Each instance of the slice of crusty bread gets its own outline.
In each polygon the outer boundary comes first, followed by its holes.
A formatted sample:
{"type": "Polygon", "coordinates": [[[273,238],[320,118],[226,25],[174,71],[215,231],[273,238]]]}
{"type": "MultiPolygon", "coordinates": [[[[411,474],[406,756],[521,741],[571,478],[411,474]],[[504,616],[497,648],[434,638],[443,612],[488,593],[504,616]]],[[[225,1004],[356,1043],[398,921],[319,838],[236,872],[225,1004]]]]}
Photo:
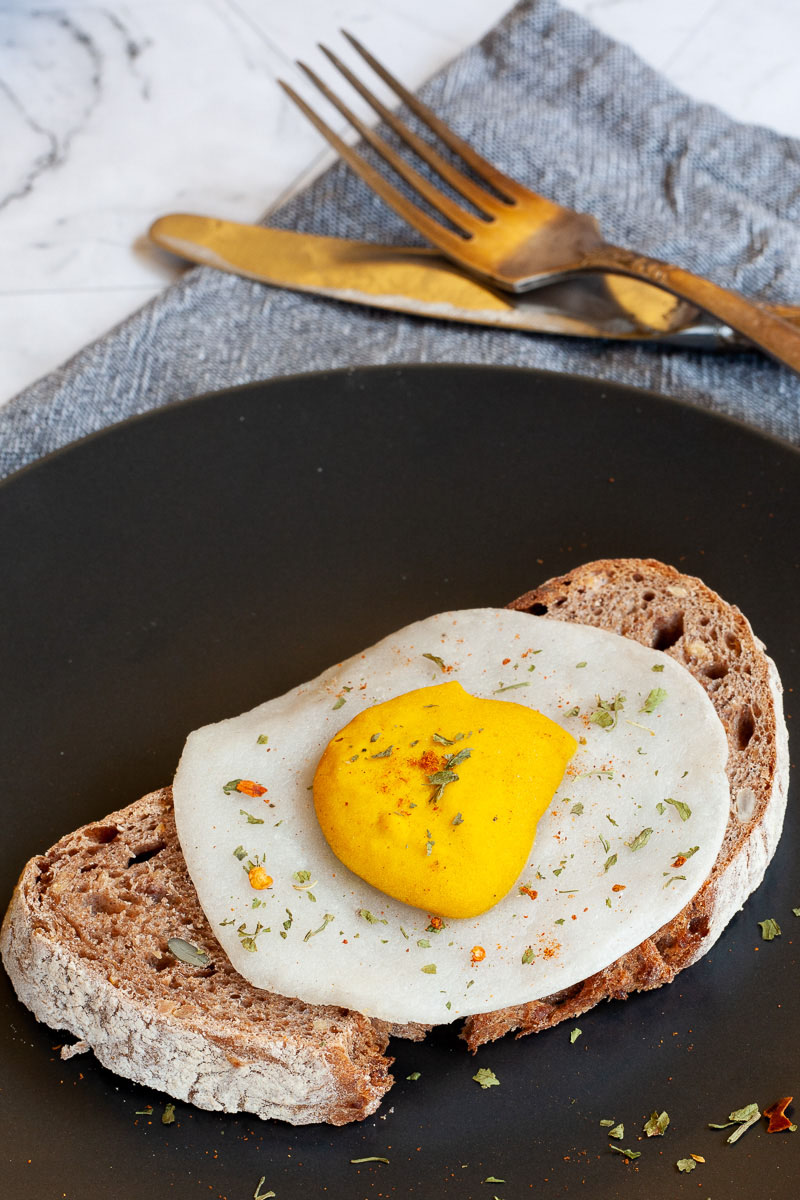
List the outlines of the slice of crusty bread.
{"type": "Polygon", "coordinates": [[[70,1032],[93,1049],[99,1060],[117,1073],[212,1111],[247,1111],[297,1124],[327,1121],[336,1125],[363,1118],[375,1110],[393,1081],[385,1052],[391,1032],[423,1037],[425,1032],[380,1026],[357,1013],[330,1006],[314,1006],[256,989],[235,971],[217,943],[189,879],[176,834],[170,788],[165,788],[63,838],[46,854],[33,858],[25,867],[5,919],[0,940],[4,962],[20,999],[47,1025],[70,1032]],[[176,959],[166,943],[177,936],[208,953],[209,966],[192,966],[176,959]]]}
{"type": "Polygon", "coordinates": [[[707,952],[762,878],[780,837],[786,803],[789,767],[788,737],[782,711],[782,691],[777,671],[743,614],[700,581],[654,560],[595,560],[518,598],[509,607],[559,620],[598,626],[665,652],[685,666],[706,690],[726,731],[729,749],[727,772],[731,793],[730,812],[724,840],[711,874],[689,904],[679,914],[640,945],[588,979],[561,992],[522,1005],[467,1018],[462,1035],[472,1050],[513,1030],[519,1037],[581,1015],[603,999],[624,998],[631,992],[659,987],[707,952]]]}
{"type": "MultiPolygon", "coordinates": [[[[0,950],[19,997],[39,1019],[86,1042],[106,1066],[130,1078],[206,1108],[250,1112],[299,1124],[323,1121],[341,1124],[373,1113],[392,1081],[385,1052],[389,1035],[423,1038],[427,1026],[392,1027],[343,1009],[308,1005],[256,989],[236,973],[219,947],[201,909],[179,850],[168,787],[68,836],[26,865],[3,924],[0,950]],[[175,959],[166,946],[171,937],[181,937],[209,954],[208,966],[193,966],[175,959]]],[[[588,980],[560,994],[466,1020],[463,1033],[471,1049],[515,1029],[522,1036],[584,1012],[600,1000],[659,986],[706,951],[760,880],[779,838],[786,798],[788,752],[777,673],[744,617],[699,581],[651,560],[615,560],[591,563],[520,598],[509,607],[609,629],[664,650],[686,666],[705,687],[729,735],[731,812],[723,847],[709,879],[682,913],[641,945],[588,980]]]]}

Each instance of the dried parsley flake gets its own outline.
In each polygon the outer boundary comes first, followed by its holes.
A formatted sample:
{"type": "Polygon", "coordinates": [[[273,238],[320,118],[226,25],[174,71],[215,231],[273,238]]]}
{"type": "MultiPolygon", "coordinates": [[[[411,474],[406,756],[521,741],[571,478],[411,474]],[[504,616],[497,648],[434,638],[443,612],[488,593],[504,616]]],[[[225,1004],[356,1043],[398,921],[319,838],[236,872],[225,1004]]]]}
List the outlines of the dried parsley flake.
{"type": "Polygon", "coordinates": [[[472,1078],[484,1090],[490,1087],[500,1085],[500,1081],[492,1070],[487,1068],[480,1068],[472,1078]]]}
{"type": "Polygon", "coordinates": [[[634,1160],[641,1156],[641,1152],[636,1152],[629,1149],[625,1149],[609,1144],[609,1149],[610,1149],[621,1154],[630,1160],[634,1160]]]}
{"type": "Polygon", "coordinates": [[[372,924],[381,923],[385,925],[389,924],[387,919],[385,919],[376,917],[371,911],[364,908],[357,909],[357,914],[363,919],[372,924]]]}
{"type": "Polygon", "coordinates": [[[635,851],[646,845],[653,831],[650,827],[645,828],[630,841],[624,843],[631,851],[635,851]]]}
{"type": "Polygon", "coordinates": [[[675,807],[682,821],[685,821],[689,819],[691,815],[691,809],[686,803],[672,798],[665,798],[664,803],[675,807]]]}
{"type": "Polygon", "coordinates": [[[651,690],[645,700],[640,711],[646,713],[650,714],[663,702],[667,695],[666,690],[660,687],[656,687],[651,690]]]}
{"type": "Polygon", "coordinates": [[[597,708],[589,717],[589,722],[609,731],[616,727],[618,717],[618,713],[624,708],[625,696],[619,692],[613,699],[606,701],[597,696],[597,708]]]}
{"type": "Polygon", "coordinates": [[[781,930],[779,924],[772,917],[758,923],[761,929],[761,936],[763,940],[771,941],[777,937],[781,936],[781,930]]]}
{"type": "Polygon", "coordinates": [[[745,1109],[739,1110],[740,1114],[746,1112],[751,1112],[750,1116],[744,1119],[740,1116],[735,1118],[733,1113],[730,1118],[739,1120],[738,1128],[726,1139],[728,1144],[733,1144],[750,1128],[759,1121],[761,1114],[756,1103],[754,1103],[745,1109]]]}
{"type": "Polygon", "coordinates": [[[431,661],[439,666],[442,672],[446,672],[447,668],[442,658],[431,653],[423,653],[423,657],[431,661]]]}
{"type": "Polygon", "coordinates": [[[754,1118],[758,1119],[760,1116],[759,1108],[756,1102],[752,1102],[744,1107],[729,1114],[729,1121],[734,1123],[748,1121],[754,1118]]]}
{"type": "Polygon", "coordinates": [[[251,814],[245,810],[239,809],[240,815],[244,815],[247,819],[247,824],[261,824],[265,823],[264,819],[255,817],[251,814]]]}
{"type": "Polygon", "coordinates": [[[310,940],[310,938],[323,931],[334,919],[334,915],[330,913],[326,913],[323,918],[322,924],[316,929],[307,931],[303,939],[305,943],[310,940]]]}
{"type": "Polygon", "coordinates": [[[260,933],[265,929],[260,923],[257,923],[253,932],[249,934],[246,929],[246,924],[242,923],[237,929],[237,933],[239,937],[242,947],[249,952],[257,952],[257,947],[256,940],[260,933]]]}
{"type": "Polygon", "coordinates": [[[662,1136],[670,1123],[670,1119],[666,1111],[659,1113],[654,1111],[644,1125],[643,1130],[647,1137],[662,1136]]]}

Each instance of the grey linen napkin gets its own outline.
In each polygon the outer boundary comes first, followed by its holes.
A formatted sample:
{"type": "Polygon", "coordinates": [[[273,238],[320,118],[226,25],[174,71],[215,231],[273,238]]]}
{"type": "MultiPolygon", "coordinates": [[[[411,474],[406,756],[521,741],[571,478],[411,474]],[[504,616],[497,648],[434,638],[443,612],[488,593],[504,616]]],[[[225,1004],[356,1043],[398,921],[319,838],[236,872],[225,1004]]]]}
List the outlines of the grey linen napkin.
{"type": "MultiPolygon", "coordinates": [[[[565,205],[595,214],[610,240],[671,260],[755,297],[800,303],[800,141],[736,123],[709,106],[691,101],[623,47],[553,0],[522,0],[492,32],[430,80],[420,93],[449,123],[506,172],[565,205]]],[[[509,364],[580,374],[647,387],[744,420],[800,444],[800,377],[756,354],[733,357],[486,330],[378,312],[273,289],[204,268],[190,271],[151,303],[0,409],[0,477],[94,430],[198,393],[280,375],[355,365],[422,362],[509,364]]],[[[407,228],[339,162],[309,188],[270,217],[270,223],[284,228],[401,243],[414,239],[407,228]]]]}

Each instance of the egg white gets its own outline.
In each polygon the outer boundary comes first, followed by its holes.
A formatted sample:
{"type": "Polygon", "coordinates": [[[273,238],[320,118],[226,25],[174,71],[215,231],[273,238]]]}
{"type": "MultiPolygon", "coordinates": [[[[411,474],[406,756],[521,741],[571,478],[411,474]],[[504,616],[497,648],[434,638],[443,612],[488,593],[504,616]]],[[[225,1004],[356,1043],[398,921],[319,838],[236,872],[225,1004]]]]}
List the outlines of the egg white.
{"type": "Polygon", "coordinates": [[[708,876],[722,843],[730,804],[725,733],[702,687],[670,657],[605,631],[500,608],[441,613],[410,625],[307,683],[242,715],[195,731],[186,743],[173,786],[177,826],[186,864],[211,927],[237,970],[256,986],[312,1003],[341,1005],[392,1022],[437,1023],[534,1000],[583,980],[644,940],[680,911],[708,876]],[[441,931],[428,930],[430,915],[386,896],[350,872],[330,851],[315,817],[311,786],[316,765],[328,741],[360,710],[410,690],[454,679],[473,695],[535,707],[584,740],[539,827],[528,862],[507,897],[479,918],[447,919],[441,931]],[[243,867],[259,855],[274,883],[269,890],[254,892],[243,867]],[[625,696],[612,728],[591,721],[599,703],[625,696]],[[268,789],[262,798],[222,790],[232,779],[254,780],[268,789]],[[655,687],[667,693],[650,713],[645,702],[655,687]],[[483,962],[472,964],[472,947],[485,949],[483,962]]]}

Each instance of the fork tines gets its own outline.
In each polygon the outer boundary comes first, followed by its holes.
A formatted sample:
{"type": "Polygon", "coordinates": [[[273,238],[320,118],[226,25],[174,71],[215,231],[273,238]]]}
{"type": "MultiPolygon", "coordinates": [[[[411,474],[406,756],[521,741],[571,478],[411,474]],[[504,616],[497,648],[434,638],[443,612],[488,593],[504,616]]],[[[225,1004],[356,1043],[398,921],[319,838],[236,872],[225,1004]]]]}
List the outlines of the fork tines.
{"type": "Polygon", "coordinates": [[[515,205],[523,189],[482,157],[396,79],[354,36],[342,31],[355,50],[421,121],[469,166],[476,175],[494,190],[488,191],[455,167],[432,146],[412,130],[373,93],[336,54],[324,46],[319,47],[329,60],[383,120],[417,155],[477,210],[477,214],[459,204],[430,182],[355,114],[306,63],[297,63],[314,85],[342,114],[359,134],[406,183],[450,222],[457,232],[447,228],[406,197],[365,159],[359,152],[350,146],[283,80],[279,81],[284,90],[353,170],[400,215],[442,249],[456,252],[469,239],[515,205]]]}

